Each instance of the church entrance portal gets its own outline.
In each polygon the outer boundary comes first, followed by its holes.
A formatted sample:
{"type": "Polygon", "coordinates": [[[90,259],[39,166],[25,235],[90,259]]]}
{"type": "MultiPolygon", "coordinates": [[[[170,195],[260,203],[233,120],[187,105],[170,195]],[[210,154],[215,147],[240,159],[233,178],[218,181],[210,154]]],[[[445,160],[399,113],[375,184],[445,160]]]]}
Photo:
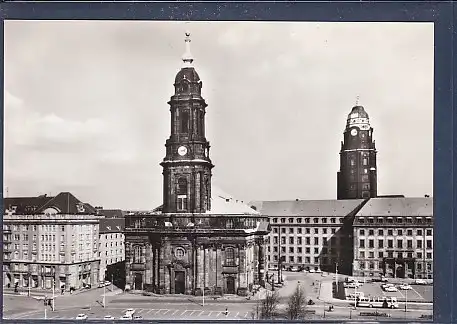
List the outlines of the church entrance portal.
{"type": "Polygon", "coordinates": [[[142,274],[138,273],[136,273],[135,276],[134,286],[134,290],[142,290],[143,288],[143,278],[142,274]]]}
{"type": "Polygon", "coordinates": [[[227,294],[235,294],[235,281],[234,277],[227,277],[226,281],[227,287],[227,294]]]}
{"type": "Polygon", "coordinates": [[[185,275],[184,271],[175,271],[175,293],[178,294],[184,294],[185,292],[185,275]]]}

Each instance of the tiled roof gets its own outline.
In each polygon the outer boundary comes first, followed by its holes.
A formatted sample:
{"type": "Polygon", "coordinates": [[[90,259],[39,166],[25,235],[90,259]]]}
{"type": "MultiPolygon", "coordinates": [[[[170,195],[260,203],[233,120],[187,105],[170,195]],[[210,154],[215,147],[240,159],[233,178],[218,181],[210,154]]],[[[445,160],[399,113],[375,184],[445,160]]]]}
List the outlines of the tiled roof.
{"type": "Polygon", "coordinates": [[[298,216],[308,217],[321,216],[347,216],[363,203],[364,199],[354,199],[352,200],[299,200],[277,201],[254,201],[249,203],[250,206],[254,206],[261,214],[270,217],[275,216],[279,217],[298,216]]]}
{"type": "Polygon", "coordinates": [[[125,214],[126,213],[121,210],[117,209],[112,209],[108,210],[106,209],[102,209],[101,211],[100,209],[100,214],[101,214],[107,218],[124,218],[125,214]]]}
{"type": "Polygon", "coordinates": [[[416,198],[371,198],[357,214],[357,216],[433,216],[433,197],[418,197],[416,198]]]}
{"type": "Polygon", "coordinates": [[[54,198],[55,197],[49,197],[45,195],[35,197],[24,197],[4,198],[4,203],[3,207],[6,214],[8,210],[13,211],[14,209],[14,214],[20,214],[20,215],[36,213],[39,208],[54,198]]]}
{"type": "Polygon", "coordinates": [[[236,215],[241,214],[257,215],[260,214],[242,201],[234,198],[230,195],[224,192],[219,188],[213,185],[212,184],[211,191],[211,209],[205,213],[210,214],[217,214],[221,215],[226,214],[236,215]]]}
{"type": "Polygon", "coordinates": [[[99,232],[100,234],[107,233],[118,233],[123,232],[125,225],[125,219],[123,218],[102,218],[101,220],[100,218],[99,228],[99,232]]]}
{"type": "Polygon", "coordinates": [[[58,213],[65,214],[97,214],[96,210],[89,204],[82,202],[68,192],[63,192],[54,197],[48,197],[44,195],[36,197],[27,197],[5,198],[4,201],[4,212],[11,211],[16,206],[14,214],[39,214],[44,212],[48,208],[52,208],[57,209],[58,213]]]}
{"type": "Polygon", "coordinates": [[[38,212],[42,212],[48,208],[56,208],[60,214],[97,214],[97,212],[94,208],[87,204],[83,203],[70,193],[68,192],[61,192],[55,197],[44,205],[38,209],[38,212]]]}

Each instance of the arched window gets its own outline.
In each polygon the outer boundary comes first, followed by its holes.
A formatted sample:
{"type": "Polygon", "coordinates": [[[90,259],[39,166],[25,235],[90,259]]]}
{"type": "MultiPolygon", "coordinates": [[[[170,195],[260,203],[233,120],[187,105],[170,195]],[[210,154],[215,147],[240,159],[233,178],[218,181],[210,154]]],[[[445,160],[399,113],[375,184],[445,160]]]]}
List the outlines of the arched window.
{"type": "Polygon", "coordinates": [[[188,187],[187,180],[186,178],[180,178],[178,181],[178,186],[177,191],[178,197],[177,195],[178,200],[177,207],[178,211],[187,211],[187,191],[188,187]]]}
{"type": "Polygon", "coordinates": [[[235,266],[235,250],[232,248],[227,248],[225,251],[225,265],[228,266],[235,266]]]}
{"type": "Polygon", "coordinates": [[[141,258],[141,246],[137,245],[135,247],[134,245],[133,263],[142,263],[141,258]]]}

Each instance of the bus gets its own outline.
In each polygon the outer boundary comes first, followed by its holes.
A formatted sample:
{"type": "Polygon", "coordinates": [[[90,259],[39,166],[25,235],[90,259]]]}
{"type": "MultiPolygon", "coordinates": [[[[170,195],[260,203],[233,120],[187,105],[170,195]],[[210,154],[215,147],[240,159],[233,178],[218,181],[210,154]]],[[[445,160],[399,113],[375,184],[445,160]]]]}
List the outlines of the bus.
{"type": "Polygon", "coordinates": [[[380,308],[399,308],[399,305],[397,300],[396,297],[358,297],[356,302],[356,306],[359,307],[380,308]]]}

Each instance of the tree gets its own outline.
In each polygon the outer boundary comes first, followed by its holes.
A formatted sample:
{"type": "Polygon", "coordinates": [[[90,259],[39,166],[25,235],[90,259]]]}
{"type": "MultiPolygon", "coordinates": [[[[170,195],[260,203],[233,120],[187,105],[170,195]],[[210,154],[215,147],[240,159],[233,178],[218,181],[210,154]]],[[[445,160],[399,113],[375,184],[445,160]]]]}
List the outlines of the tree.
{"type": "Polygon", "coordinates": [[[304,289],[298,285],[297,286],[294,292],[289,298],[289,300],[287,310],[287,314],[289,319],[291,320],[295,320],[299,319],[303,317],[305,313],[306,303],[306,295],[304,289]]]}
{"type": "Polygon", "coordinates": [[[260,318],[258,319],[271,319],[273,315],[275,315],[277,308],[279,304],[279,295],[277,291],[271,292],[267,291],[265,299],[263,299],[261,304],[260,311],[260,318]]]}

